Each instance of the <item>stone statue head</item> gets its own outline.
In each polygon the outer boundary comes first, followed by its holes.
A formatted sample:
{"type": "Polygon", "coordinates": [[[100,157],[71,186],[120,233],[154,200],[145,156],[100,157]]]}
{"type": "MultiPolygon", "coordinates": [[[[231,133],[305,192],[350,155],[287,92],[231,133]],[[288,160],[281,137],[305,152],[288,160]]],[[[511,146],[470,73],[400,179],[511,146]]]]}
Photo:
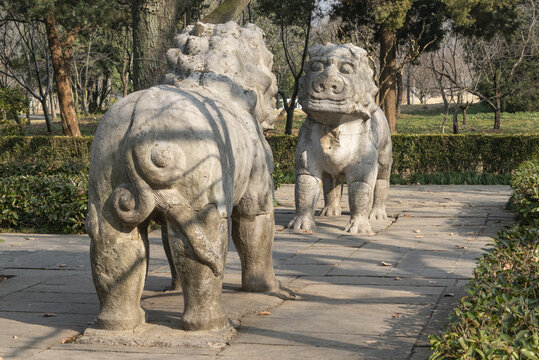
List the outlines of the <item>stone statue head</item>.
{"type": "Polygon", "coordinates": [[[305,112],[309,114],[346,114],[359,117],[366,120],[376,111],[377,107],[375,96],[378,90],[373,79],[373,72],[368,62],[367,52],[363,49],[352,44],[327,44],[312,46],[309,52],[310,59],[306,67],[299,96],[299,100],[305,112]]]}
{"type": "Polygon", "coordinates": [[[218,25],[198,23],[188,27],[174,38],[177,48],[170,49],[167,53],[167,60],[170,68],[161,83],[179,86],[202,86],[217,93],[222,97],[234,97],[227,101],[233,101],[246,108],[256,118],[263,130],[272,129],[276,116],[274,108],[277,89],[276,79],[271,70],[273,63],[273,56],[265,45],[265,36],[261,29],[252,24],[248,24],[242,27],[233,22],[218,25]]]}

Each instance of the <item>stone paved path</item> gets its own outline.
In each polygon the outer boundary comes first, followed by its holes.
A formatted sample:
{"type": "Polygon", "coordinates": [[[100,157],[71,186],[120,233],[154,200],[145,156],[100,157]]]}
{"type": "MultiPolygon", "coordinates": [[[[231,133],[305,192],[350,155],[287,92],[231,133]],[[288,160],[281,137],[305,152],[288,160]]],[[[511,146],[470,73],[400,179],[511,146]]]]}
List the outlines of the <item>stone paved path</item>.
{"type": "MultiPolygon", "coordinates": [[[[427,334],[438,333],[447,322],[448,314],[459,298],[465,294],[464,286],[475,265],[475,259],[483,252],[497,231],[512,223],[512,215],[503,210],[511,190],[504,186],[393,186],[388,203],[389,221],[375,221],[372,236],[350,235],[342,231],[348,216],[317,218],[318,229],[314,234],[294,234],[282,227],[293,217],[293,186],[284,186],[275,193],[277,202],[274,264],[276,273],[283,285],[301,296],[302,300],[282,300],[274,296],[239,292],[240,270],[238,257],[232,247],[227,262],[223,300],[225,310],[239,327],[238,333],[226,343],[211,343],[204,348],[89,345],[70,342],[95,321],[98,305],[89,267],[89,238],[85,236],[0,234],[0,274],[9,279],[0,281],[0,357],[22,359],[298,359],[367,359],[416,360],[429,358],[427,334]],[[260,316],[261,310],[267,310],[270,315],[260,316]]],[[[161,291],[169,282],[167,262],[158,237],[159,232],[154,232],[151,241],[150,269],[143,301],[149,320],[173,328],[179,323],[182,302],[181,293],[161,291]]],[[[345,191],[343,207],[348,210],[345,191]]]]}

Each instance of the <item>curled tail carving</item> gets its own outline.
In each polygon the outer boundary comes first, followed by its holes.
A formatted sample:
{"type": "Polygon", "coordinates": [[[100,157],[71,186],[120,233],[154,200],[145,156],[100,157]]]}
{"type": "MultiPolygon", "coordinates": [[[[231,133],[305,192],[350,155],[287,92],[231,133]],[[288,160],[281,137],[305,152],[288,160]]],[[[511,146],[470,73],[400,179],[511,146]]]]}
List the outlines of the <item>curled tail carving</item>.
{"type": "Polygon", "coordinates": [[[137,225],[144,221],[153,211],[155,207],[155,202],[153,190],[136,172],[131,151],[125,151],[126,171],[131,181],[129,184],[122,184],[115,188],[112,194],[112,202],[115,214],[122,222],[128,225],[137,225]]]}

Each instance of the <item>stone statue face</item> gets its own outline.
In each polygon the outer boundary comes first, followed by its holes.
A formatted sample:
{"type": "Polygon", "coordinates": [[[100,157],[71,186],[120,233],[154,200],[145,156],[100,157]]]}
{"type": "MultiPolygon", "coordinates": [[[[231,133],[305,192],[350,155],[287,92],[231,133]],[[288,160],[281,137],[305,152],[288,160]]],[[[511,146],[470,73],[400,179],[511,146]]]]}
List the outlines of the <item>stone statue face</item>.
{"type": "Polygon", "coordinates": [[[305,112],[316,117],[316,113],[348,114],[357,115],[367,120],[377,107],[374,99],[377,89],[372,78],[374,73],[369,66],[366,51],[351,44],[339,45],[314,46],[310,51],[310,60],[306,67],[306,72],[302,82],[302,90],[300,94],[300,102],[305,112]]]}

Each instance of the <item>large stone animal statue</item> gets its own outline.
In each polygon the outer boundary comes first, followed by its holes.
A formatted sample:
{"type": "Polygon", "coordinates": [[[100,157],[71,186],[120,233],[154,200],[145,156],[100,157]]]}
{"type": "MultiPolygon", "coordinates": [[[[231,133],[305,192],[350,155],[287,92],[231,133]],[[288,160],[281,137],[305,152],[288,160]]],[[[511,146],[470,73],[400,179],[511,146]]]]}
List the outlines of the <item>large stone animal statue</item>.
{"type": "Polygon", "coordinates": [[[340,204],[342,192],[341,184],[346,180],[349,192],[350,219],[344,230],[353,233],[371,233],[369,218],[386,219],[385,202],[387,196],[392,158],[392,147],[389,129],[385,115],[375,102],[377,90],[373,80],[373,72],[369,66],[366,51],[351,44],[341,45],[328,44],[323,46],[313,46],[310,51],[310,60],[306,67],[306,73],[302,81],[302,91],[299,97],[303,110],[307,113],[307,119],[300,129],[296,155],[296,178],[295,193],[296,215],[288,226],[296,231],[309,231],[315,228],[314,213],[322,181],[325,201],[325,207],[320,211],[320,215],[337,216],[341,214],[340,204]]]}
{"type": "Polygon", "coordinates": [[[145,314],[140,304],[148,263],[148,222],[153,219],[162,223],[166,246],[170,246],[172,261],[181,280],[185,304],[182,323],[184,330],[212,330],[227,327],[228,321],[221,305],[221,289],[229,238],[232,237],[242,263],[242,288],[247,291],[274,291],[278,286],[272,266],[272,250],[274,229],[272,172],[273,162],[270,148],[263,135],[263,129],[271,127],[275,118],[273,107],[277,88],[275,76],[271,73],[272,55],[265,46],[263,32],[253,25],[241,27],[232,22],[222,25],[197,24],[175,37],[176,48],[168,51],[167,59],[171,68],[163,80],[166,84],[133,93],[118,102],[105,114],[98,127],[92,148],[89,188],[89,205],[86,228],[91,238],[91,260],[93,276],[101,307],[97,319],[98,326],[105,329],[132,329],[145,322],[145,314]]]}

